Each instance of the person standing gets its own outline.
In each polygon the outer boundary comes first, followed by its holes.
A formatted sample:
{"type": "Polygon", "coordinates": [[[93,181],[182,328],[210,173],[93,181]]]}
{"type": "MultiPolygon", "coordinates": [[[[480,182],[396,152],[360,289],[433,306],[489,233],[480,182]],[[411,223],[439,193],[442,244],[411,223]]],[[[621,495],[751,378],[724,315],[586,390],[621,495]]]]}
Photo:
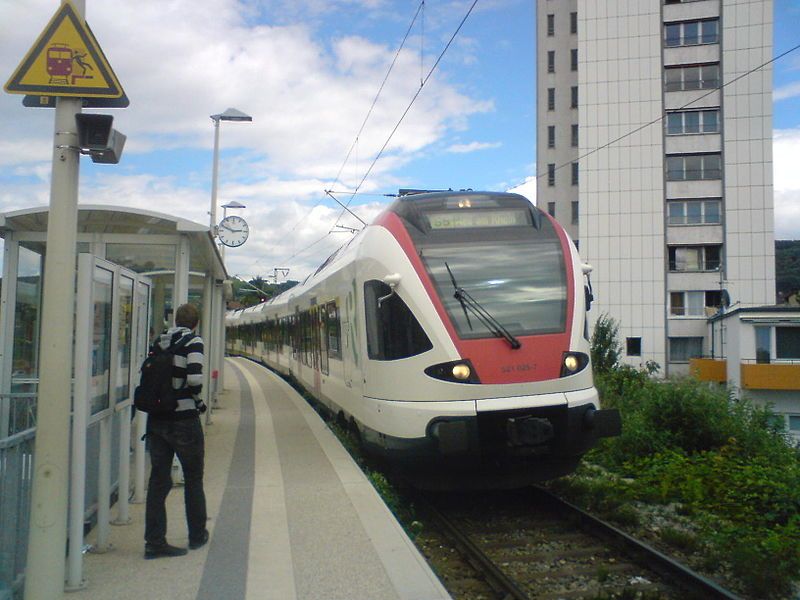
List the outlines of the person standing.
{"type": "Polygon", "coordinates": [[[175,314],[175,327],[170,328],[154,342],[164,350],[188,338],[175,352],[172,375],[178,401],[174,412],[165,414],[149,414],[146,433],[151,463],[151,469],[146,500],[145,537],[145,559],[185,555],[188,550],[167,544],[166,537],[167,528],[166,499],[173,484],[171,470],[176,455],[183,469],[185,510],[189,536],[189,548],[194,549],[204,546],[210,537],[206,527],[207,513],[203,482],[204,460],[204,436],[199,415],[207,409],[198,396],[202,390],[204,351],[203,340],[195,331],[199,321],[199,311],[194,305],[186,303],[178,307],[175,314]]]}

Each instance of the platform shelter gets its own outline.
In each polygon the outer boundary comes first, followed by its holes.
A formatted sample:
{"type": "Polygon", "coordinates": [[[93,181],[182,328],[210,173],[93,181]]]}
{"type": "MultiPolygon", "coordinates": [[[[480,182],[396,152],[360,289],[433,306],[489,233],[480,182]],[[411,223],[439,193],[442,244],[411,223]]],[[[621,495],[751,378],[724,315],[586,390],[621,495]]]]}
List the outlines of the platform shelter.
{"type": "MultiPolygon", "coordinates": [[[[132,422],[132,395],[139,378],[138,368],[153,337],[172,324],[174,308],[190,300],[201,308],[200,332],[206,343],[204,398],[208,406],[215,406],[224,346],[225,267],[209,226],[156,212],[112,206],[81,205],[78,213],[74,361],[68,538],[67,586],[81,586],[81,556],[84,526],[89,520],[98,523],[96,551],[101,551],[108,538],[109,507],[114,497],[120,504],[116,524],[126,524],[128,500],[143,502],[145,493],[144,416],[138,412],[132,422]]],[[[41,316],[48,217],[47,207],[0,213],[0,237],[4,239],[2,282],[0,293],[0,532],[0,600],[21,587],[26,556],[37,403],[48,400],[36,397],[39,375],[39,350],[49,331],[41,316]]]]}

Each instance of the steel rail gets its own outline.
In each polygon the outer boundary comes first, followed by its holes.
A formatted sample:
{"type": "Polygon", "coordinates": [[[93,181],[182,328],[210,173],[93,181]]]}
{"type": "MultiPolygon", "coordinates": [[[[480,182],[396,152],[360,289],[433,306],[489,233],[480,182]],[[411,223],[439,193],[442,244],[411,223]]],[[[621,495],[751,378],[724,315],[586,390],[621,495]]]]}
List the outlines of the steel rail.
{"type": "Polygon", "coordinates": [[[708,599],[741,600],[740,597],[725,589],[713,581],[699,574],[647,544],[631,536],[623,531],[553,494],[549,491],[538,486],[533,486],[533,490],[547,500],[559,511],[578,519],[581,527],[609,541],[620,543],[635,555],[642,556],[653,570],[676,581],[676,585],[708,599]]]}
{"type": "Polygon", "coordinates": [[[504,600],[529,600],[530,596],[519,587],[516,582],[511,579],[497,567],[493,561],[464,534],[442,513],[428,501],[417,494],[414,502],[423,509],[435,522],[442,531],[456,546],[459,551],[472,566],[484,575],[489,586],[498,593],[503,595],[498,597],[504,600]]]}

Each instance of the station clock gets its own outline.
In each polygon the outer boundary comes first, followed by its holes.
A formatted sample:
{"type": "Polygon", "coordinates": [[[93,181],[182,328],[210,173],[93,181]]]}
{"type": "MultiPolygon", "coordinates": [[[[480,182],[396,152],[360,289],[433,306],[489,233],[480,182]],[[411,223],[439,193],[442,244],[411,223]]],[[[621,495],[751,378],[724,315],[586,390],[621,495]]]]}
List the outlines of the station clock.
{"type": "Polygon", "coordinates": [[[221,243],[229,247],[238,247],[245,243],[249,235],[249,227],[246,221],[241,217],[237,215],[231,215],[223,219],[219,224],[217,234],[221,243]]]}

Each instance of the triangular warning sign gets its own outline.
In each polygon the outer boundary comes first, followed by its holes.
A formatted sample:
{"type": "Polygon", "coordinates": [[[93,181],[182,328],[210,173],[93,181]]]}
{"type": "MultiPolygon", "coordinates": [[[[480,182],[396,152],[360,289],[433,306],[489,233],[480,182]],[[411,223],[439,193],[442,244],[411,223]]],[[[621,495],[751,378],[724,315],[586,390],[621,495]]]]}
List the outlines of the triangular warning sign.
{"type": "Polygon", "coordinates": [[[124,92],[88,25],[79,17],[71,2],[65,2],[57,11],[5,86],[5,92],[46,96],[63,96],[93,98],[120,98],[124,92]]]}

